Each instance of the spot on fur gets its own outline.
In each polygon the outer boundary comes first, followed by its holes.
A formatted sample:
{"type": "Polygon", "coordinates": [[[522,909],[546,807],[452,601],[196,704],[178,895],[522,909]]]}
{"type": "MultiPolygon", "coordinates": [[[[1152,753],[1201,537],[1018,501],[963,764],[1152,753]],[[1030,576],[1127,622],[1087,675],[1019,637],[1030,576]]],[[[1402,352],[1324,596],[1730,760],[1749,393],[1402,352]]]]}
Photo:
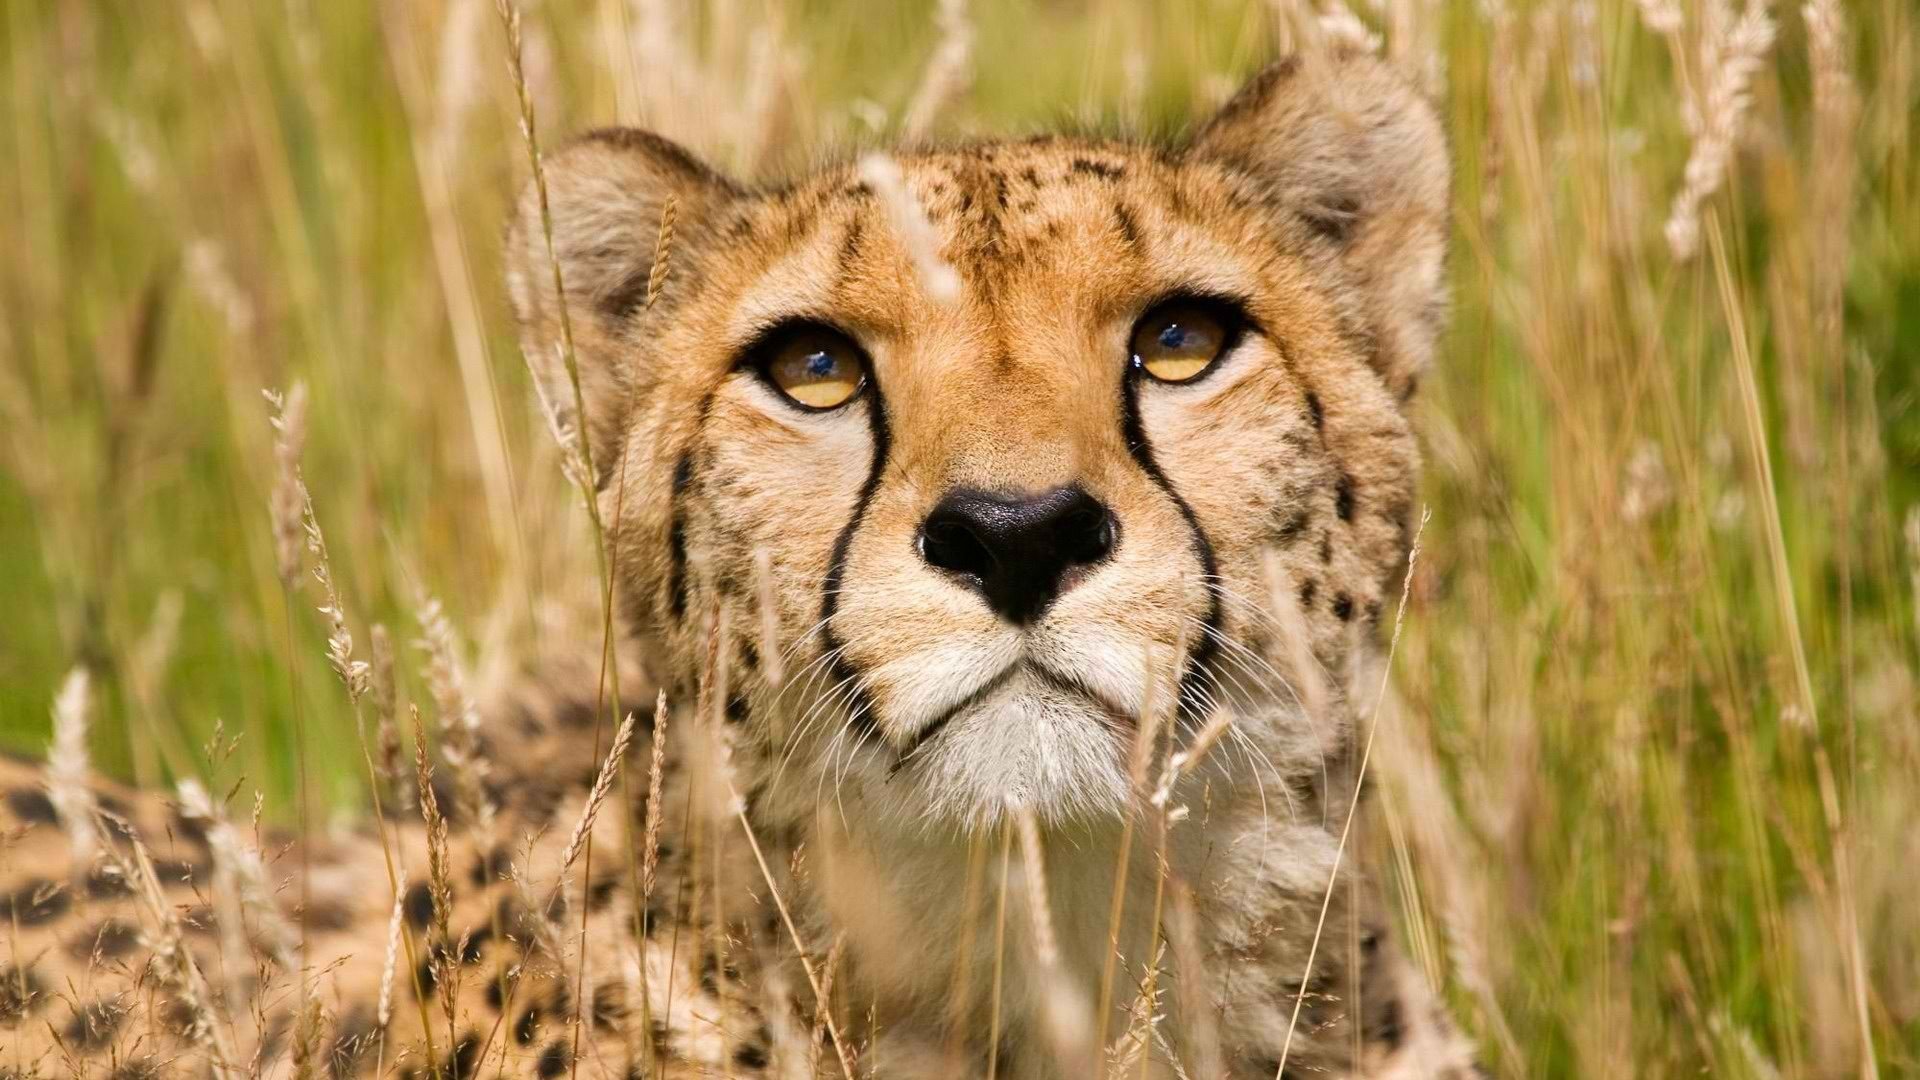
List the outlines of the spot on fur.
{"type": "Polygon", "coordinates": [[[475,1068],[482,1043],[481,1037],[477,1032],[470,1031],[463,1034],[448,1055],[443,1073],[450,1080],[461,1080],[476,1075],[475,1068]]]}
{"type": "Polygon", "coordinates": [[[1121,179],[1125,174],[1125,166],[1115,163],[1103,162],[1084,157],[1076,157],[1070,163],[1069,167],[1074,174],[1090,176],[1109,181],[1121,179]]]}
{"type": "Polygon", "coordinates": [[[512,1030],[514,1039],[519,1045],[526,1046],[531,1044],[537,1036],[544,1012],[538,1003],[526,1007],[514,1022],[512,1030]]]}
{"type": "Polygon", "coordinates": [[[116,918],[107,918],[71,940],[68,951],[76,959],[87,960],[97,956],[103,959],[115,959],[133,950],[140,942],[141,934],[138,926],[116,918]]]}
{"type": "Polygon", "coordinates": [[[125,1004],[114,998],[101,998],[86,1003],[75,1009],[73,1015],[62,1031],[63,1038],[69,1046],[83,1053],[96,1053],[111,1043],[123,1024],[129,1010],[125,1004]]]}
{"type": "Polygon", "coordinates": [[[431,889],[426,882],[417,882],[409,887],[402,900],[403,913],[407,922],[417,930],[425,929],[431,922],[433,911],[433,901],[431,889]]]}
{"type": "Polygon", "coordinates": [[[486,853],[476,858],[469,872],[470,880],[475,887],[483,888],[506,878],[511,867],[511,852],[505,844],[499,844],[486,853]]]}
{"type": "Polygon", "coordinates": [[[571,1063],[571,1054],[569,1044],[563,1039],[555,1039],[547,1044],[541,1053],[536,1064],[536,1075],[544,1080],[559,1077],[567,1071],[571,1063]]]}
{"type": "Polygon", "coordinates": [[[1131,248],[1138,248],[1140,241],[1140,233],[1137,220],[1132,212],[1125,204],[1116,203],[1111,210],[1116,230],[1124,244],[1131,248]]]}
{"type": "Polygon", "coordinates": [[[1303,507],[1296,507],[1282,522],[1273,534],[1276,542],[1282,548],[1291,546],[1305,530],[1310,520],[1309,511],[1303,507]]]}
{"type": "Polygon", "coordinates": [[[204,880],[204,868],[197,864],[185,860],[171,859],[160,859],[153,862],[154,875],[163,887],[182,887],[191,889],[202,884],[204,880]]]}
{"type": "Polygon", "coordinates": [[[26,824],[57,824],[59,819],[51,801],[45,792],[33,787],[22,786],[9,791],[6,796],[7,806],[18,820],[26,824]]]}
{"type": "Polygon", "coordinates": [[[46,1005],[46,992],[44,983],[32,970],[9,963],[0,967],[0,1027],[11,1027],[46,1005]]]}
{"type": "Polygon", "coordinates": [[[43,878],[30,878],[0,901],[0,925],[38,926],[64,915],[72,906],[72,896],[66,886],[43,878]]]}
{"type": "Polygon", "coordinates": [[[94,900],[114,899],[130,895],[132,891],[131,887],[118,873],[111,864],[103,862],[96,865],[88,874],[85,887],[88,898],[94,900]]]}

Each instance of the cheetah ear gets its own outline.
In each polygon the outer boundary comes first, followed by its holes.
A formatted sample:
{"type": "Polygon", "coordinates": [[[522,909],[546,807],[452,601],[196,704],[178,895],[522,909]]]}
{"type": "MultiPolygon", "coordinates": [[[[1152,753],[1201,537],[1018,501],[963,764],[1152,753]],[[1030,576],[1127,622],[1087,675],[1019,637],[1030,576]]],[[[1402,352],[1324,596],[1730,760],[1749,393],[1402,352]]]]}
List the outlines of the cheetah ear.
{"type": "Polygon", "coordinates": [[[1444,263],[1449,223],[1449,162],[1445,137],[1432,104],[1386,64],[1366,54],[1349,50],[1280,61],[1264,69],[1199,130],[1186,152],[1194,158],[1213,160],[1250,176],[1263,188],[1262,196],[1330,244],[1354,278],[1361,317],[1375,340],[1373,366],[1399,396],[1410,396],[1436,347],[1447,309],[1444,263]]]}
{"type": "Polygon", "coordinates": [[[742,191],[672,142],[635,129],[603,129],[578,138],[544,160],[551,252],[537,186],[529,181],[519,200],[506,236],[505,265],[508,288],[520,324],[522,347],[547,399],[565,419],[572,420],[574,397],[564,364],[560,298],[556,294],[554,268],[558,264],[586,413],[585,428],[602,483],[617,451],[636,390],[647,378],[637,361],[644,352],[634,335],[644,308],[663,213],[670,199],[676,211],[669,272],[654,311],[669,308],[678,288],[696,279],[695,267],[718,209],[742,191]]]}

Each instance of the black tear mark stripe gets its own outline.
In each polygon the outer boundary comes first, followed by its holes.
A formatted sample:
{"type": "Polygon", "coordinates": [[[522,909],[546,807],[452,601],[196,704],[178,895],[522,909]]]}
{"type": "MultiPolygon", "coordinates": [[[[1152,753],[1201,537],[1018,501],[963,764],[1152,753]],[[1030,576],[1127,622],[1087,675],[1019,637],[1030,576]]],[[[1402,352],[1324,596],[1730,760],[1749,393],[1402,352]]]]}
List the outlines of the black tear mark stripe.
{"type": "Polygon", "coordinates": [[[684,619],[687,609],[689,585],[685,498],[695,485],[697,458],[704,444],[704,432],[720,388],[709,388],[700,401],[692,434],[675,464],[670,490],[668,547],[670,561],[668,583],[669,610],[676,622],[684,619]]]}
{"type": "Polygon", "coordinates": [[[845,683],[849,688],[850,724],[859,738],[878,734],[872,705],[860,681],[860,673],[841,651],[845,645],[835,631],[832,620],[837,611],[839,595],[843,584],[851,543],[881,482],[890,454],[890,434],[884,399],[877,381],[870,373],[866,395],[867,415],[873,450],[868,474],[860,489],[851,515],[835,539],[824,584],[820,620],[824,650],[834,657],[829,667],[836,684],[845,683]]]}
{"type": "Polygon", "coordinates": [[[1173,501],[1189,528],[1196,554],[1201,563],[1204,583],[1208,597],[1208,610],[1201,638],[1191,651],[1181,680],[1180,701],[1182,711],[1190,717],[1202,716],[1205,697],[1203,681],[1209,674],[1218,649],[1218,639],[1224,617],[1217,562],[1213,547],[1192,508],[1157,463],[1140,417],[1139,404],[1140,378],[1130,374],[1123,379],[1123,437],[1130,454],[1143,470],[1173,501]]]}
{"type": "Polygon", "coordinates": [[[693,457],[690,449],[680,456],[674,467],[670,497],[670,518],[668,544],[670,562],[668,580],[668,599],[670,613],[676,621],[684,619],[687,605],[687,555],[685,522],[682,501],[693,480],[693,457]]]}

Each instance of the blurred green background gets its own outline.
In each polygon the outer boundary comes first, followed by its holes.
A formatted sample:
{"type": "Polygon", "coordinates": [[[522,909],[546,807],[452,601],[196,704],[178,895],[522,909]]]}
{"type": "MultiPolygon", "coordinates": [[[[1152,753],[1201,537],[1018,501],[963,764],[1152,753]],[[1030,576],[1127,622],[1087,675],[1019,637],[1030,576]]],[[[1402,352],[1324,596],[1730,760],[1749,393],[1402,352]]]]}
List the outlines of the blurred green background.
{"type": "MultiPolygon", "coordinates": [[[[1505,1075],[1893,1076],[1920,1071],[1920,909],[1909,876],[1920,857],[1920,277],[1920,21],[1910,0],[1760,6],[1603,2],[1392,0],[1377,4],[995,0],[961,3],[550,0],[525,7],[528,78],[544,138],[614,122],[650,125],[745,177],[770,180],[917,126],[940,138],[1070,126],[1169,138],[1266,59],[1330,33],[1363,33],[1440,101],[1457,154],[1453,333],[1419,405],[1431,508],[1380,758],[1377,849],[1417,954],[1505,1075]],[[1676,197],[1724,134],[1725,181],[1700,202],[1698,249],[1681,258],[1666,236],[1676,197]],[[1733,35],[1742,17],[1773,28],[1743,81],[1733,35]]],[[[423,594],[444,600],[484,687],[559,652],[592,651],[598,598],[591,542],[536,413],[497,282],[503,208],[527,173],[499,19],[490,0],[174,0],[160,4],[7,0],[0,21],[0,746],[42,749],[54,690],[75,664],[95,676],[95,762],[146,784],[205,769],[260,786],[283,817],[301,754],[331,807],[352,814],[362,803],[352,715],[325,664],[317,593],[286,594],[276,575],[266,506],[274,465],[263,389],[306,380],[313,398],[305,469],[356,636],[378,621],[409,643],[423,594]],[[217,722],[242,742],[232,761],[208,762],[202,745],[217,722]]]]}

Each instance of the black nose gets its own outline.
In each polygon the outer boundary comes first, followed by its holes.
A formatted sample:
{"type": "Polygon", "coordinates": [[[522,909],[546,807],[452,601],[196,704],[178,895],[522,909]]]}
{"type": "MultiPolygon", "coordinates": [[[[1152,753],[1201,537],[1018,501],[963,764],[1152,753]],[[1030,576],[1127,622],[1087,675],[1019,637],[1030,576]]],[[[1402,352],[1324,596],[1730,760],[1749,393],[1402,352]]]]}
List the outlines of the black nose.
{"type": "Polygon", "coordinates": [[[1115,542],[1115,522],[1107,507],[1075,485],[1028,497],[1005,497],[964,490],[948,493],[924,520],[919,539],[920,552],[929,564],[961,576],[1000,616],[1019,625],[1033,621],[1055,597],[1071,586],[1079,570],[1107,558],[1115,542]]]}

